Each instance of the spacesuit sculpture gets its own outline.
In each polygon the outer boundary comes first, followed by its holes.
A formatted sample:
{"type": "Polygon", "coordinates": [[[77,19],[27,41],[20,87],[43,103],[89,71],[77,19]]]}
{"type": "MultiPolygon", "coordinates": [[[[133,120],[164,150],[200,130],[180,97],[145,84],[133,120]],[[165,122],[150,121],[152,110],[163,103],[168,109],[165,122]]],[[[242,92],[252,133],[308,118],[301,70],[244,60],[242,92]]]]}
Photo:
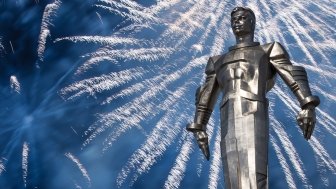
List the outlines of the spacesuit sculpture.
{"type": "Polygon", "coordinates": [[[255,24],[255,15],[251,9],[243,7],[236,7],[231,14],[231,26],[236,38],[237,44],[229,48],[229,52],[223,55],[211,57],[208,62],[205,70],[206,76],[206,82],[196,91],[196,110],[194,122],[187,126],[187,130],[193,132],[197,140],[199,146],[208,160],[209,157],[208,137],[206,131],[206,127],[219,93],[222,90],[223,96],[220,106],[221,128],[221,151],[226,189],[254,189],[267,188],[268,142],[269,135],[268,116],[268,101],[265,96],[268,91],[273,87],[276,73],[280,76],[290,88],[297,98],[302,109],[297,118],[298,123],[303,132],[304,137],[308,140],[312,134],[315,124],[315,108],[319,103],[319,98],[316,96],[312,96],[308,83],[306,71],[303,67],[292,65],[285,50],[279,43],[275,42],[262,45],[253,41],[255,24]]]}

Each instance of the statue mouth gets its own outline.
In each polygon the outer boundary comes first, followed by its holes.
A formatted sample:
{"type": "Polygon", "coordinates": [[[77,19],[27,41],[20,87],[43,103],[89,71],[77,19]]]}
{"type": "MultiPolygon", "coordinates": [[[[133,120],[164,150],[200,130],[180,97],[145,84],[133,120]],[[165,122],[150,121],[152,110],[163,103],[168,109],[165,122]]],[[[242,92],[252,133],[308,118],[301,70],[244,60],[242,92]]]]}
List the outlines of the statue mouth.
{"type": "Polygon", "coordinates": [[[240,25],[236,26],[234,26],[235,31],[236,30],[239,30],[243,27],[240,25]]]}

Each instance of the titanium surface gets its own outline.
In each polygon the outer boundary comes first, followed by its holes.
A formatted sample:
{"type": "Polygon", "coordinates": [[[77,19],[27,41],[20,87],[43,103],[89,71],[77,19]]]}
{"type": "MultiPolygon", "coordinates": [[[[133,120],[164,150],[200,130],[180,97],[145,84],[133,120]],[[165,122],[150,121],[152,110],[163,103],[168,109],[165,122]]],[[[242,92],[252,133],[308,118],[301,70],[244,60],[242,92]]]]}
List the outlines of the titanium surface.
{"type": "Polygon", "coordinates": [[[223,94],[220,106],[221,128],[221,151],[225,183],[226,188],[235,189],[253,189],[267,188],[269,126],[268,109],[268,101],[265,94],[273,87],[276,75],[279,75],[291,89],[297,98],[302,109],[297,118],[298,123],[303,132],[304,137],[308,140],[312,134],[315,124],[315,108],[319,103],[319,98],[312,95],[308,83],[306,71],[303,67],[293,65],[290,61],[288,54],[281,44],[274,42],[262,45],[253,41],[255,22],[255,17],[252,10],[244,7],[236,7],[231,14],[231,25],[236,38],[237,44],[229,48],[229,52],[220,56],[210,57],[205,70],[206,78],[205,83],[196,91],[196,110],[194,122],[187,126],[187,130],[193,132],[199,146],[207,159],[210,157],[206,127],[217,99],[219,93],[223,94]]]}

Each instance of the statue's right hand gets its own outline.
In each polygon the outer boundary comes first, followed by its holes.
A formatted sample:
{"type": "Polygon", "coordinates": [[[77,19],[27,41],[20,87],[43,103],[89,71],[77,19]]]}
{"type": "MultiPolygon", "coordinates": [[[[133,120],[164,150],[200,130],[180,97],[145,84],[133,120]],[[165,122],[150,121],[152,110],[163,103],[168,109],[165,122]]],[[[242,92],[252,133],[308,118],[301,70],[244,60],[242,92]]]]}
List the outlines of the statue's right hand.
{"type": "Polygon", "coordinates": [[[207,160],[209,160],[210,156],[208,141],[208,136],[206,132],[204,131],[197,131],[193,132],[199,146],[199,147],[202,151],[207,160]]]}
{"type": "Polygon", "coordinates": [[[201,149],[207,160],[209,160],[210,155],[208,143],[208,136],[204,129],[203,125],[195,123],[190,123],[189,125],[188,123],[186,129],[194,134],[194,135],[196,139],[200,149],[201,149]]]}

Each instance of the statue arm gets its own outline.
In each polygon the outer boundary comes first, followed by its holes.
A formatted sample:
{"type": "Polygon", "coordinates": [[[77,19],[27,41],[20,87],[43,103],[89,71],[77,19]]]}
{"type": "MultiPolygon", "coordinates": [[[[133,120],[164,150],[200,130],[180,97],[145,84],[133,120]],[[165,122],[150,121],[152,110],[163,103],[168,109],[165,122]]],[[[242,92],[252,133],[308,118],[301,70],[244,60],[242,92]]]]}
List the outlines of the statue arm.
{"type": "Polygon", "coordinates": [[[215,104],[217,100],[219,88],[216,78],[214,67],[214,63],[211,57],[207,64],[205,72],[206,74],[206,79],[203,85],[197,89],[196,94],[196,101],[195,99],[196,110],[194,120],[195,121],[187,126],[187,130],[193,132],[199,146],[207,159],[209,159],[208,138],[206,131],[206,127],[212,112],[215,104]]]}
{"type": "Polygon", "coordinates": [[[298,123],[300,127],[303,131],[304,137],[308,140],[312,133],[316,122],[315,107],[319,105],[320,101],[318,96],[312,95],[309,85],[308,81],[307,74],[304,68],[300,66],[295,66],[290,62],[288,54],[285,50],[279,43],[275,42],[270,52],[270,63],[272,64],[276,71],[285,82],[290,88],[298,100],[300,104],[302,111],[298,114],[297,119],[298,123]]]}

